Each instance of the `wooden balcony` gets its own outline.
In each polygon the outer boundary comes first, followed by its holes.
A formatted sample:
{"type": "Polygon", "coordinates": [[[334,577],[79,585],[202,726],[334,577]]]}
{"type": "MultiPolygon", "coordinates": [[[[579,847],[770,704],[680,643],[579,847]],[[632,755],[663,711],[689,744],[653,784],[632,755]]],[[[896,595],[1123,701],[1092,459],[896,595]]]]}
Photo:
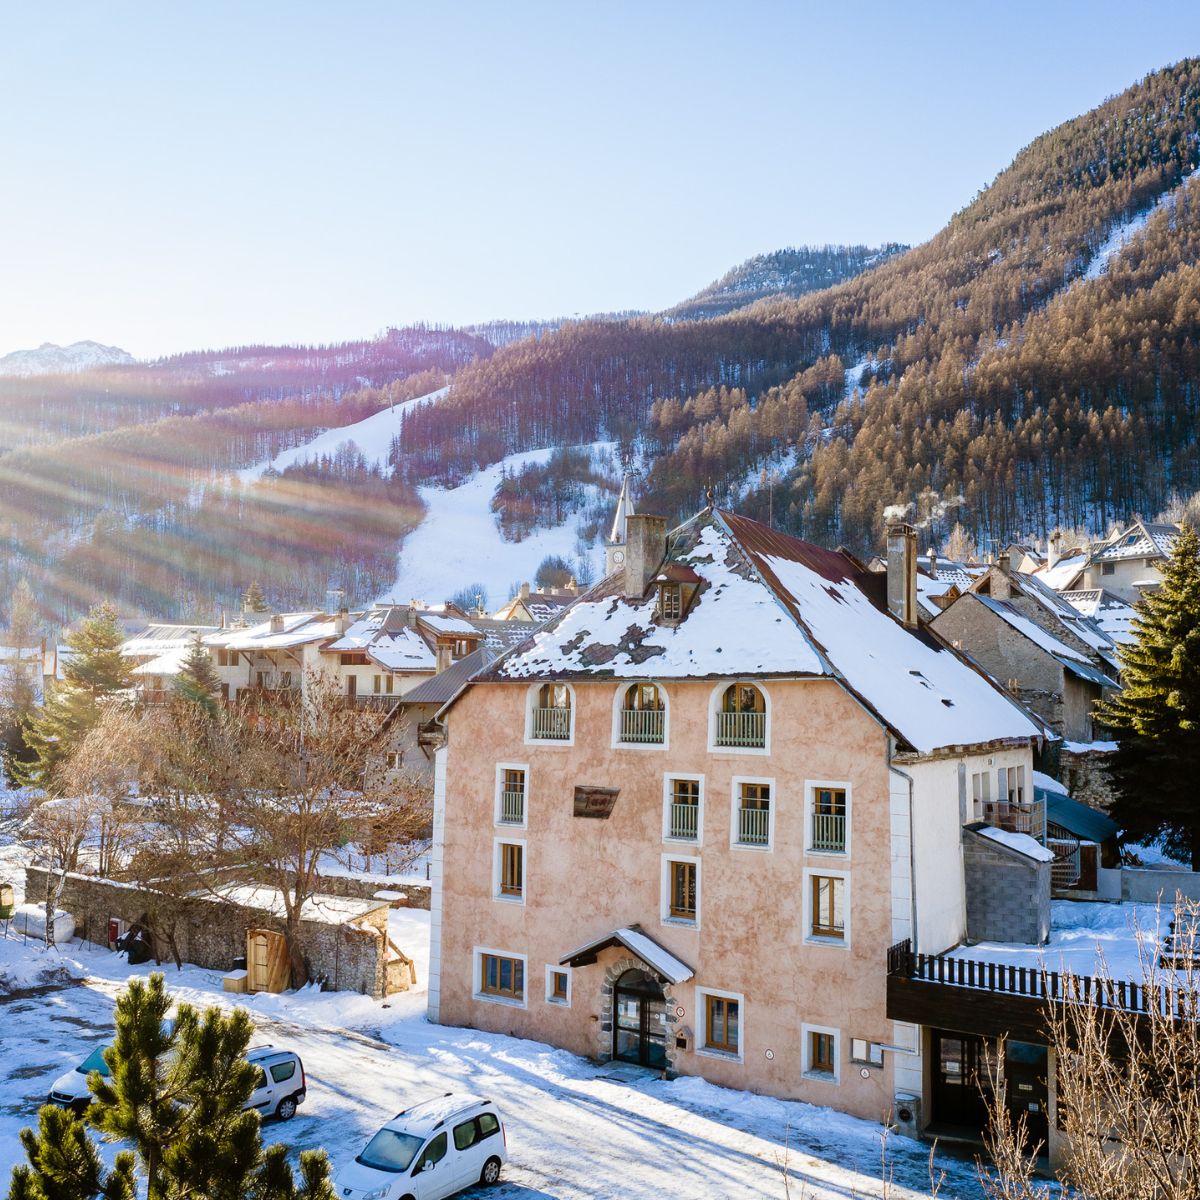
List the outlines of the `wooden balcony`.
{"type": "Polygon", "coordinates": [[[1044,845],[1046,834],[1045,805],[1043,801],[1035,801],[1014,802],[997,800],[983,802],[983,820],[994,827],[1011,832],[1027,834],[1044,845]]]}
{"type": "Polygon", "coordinates": [[[765,748],[766,714],[757,712],[718,712],[715,745],[722,747],[749,748],[765,748]]]}
{"type": "Polygon", "coordinates": [[[660,744],[664,741],[665,715],[664,710],[648,709],[622,709],[621,714],[621,726],[620,739],[621,743],[642,744],[660,744]]]}
{"type": "Polygon", "coordinates": [[[1055,972],[971,959],[913,953],[908,939],[891,947],[887,953],[887,1019],[982,1035],[1043,1044],[1048,1042],[1047,1021],[1053,1009],[1068,1000],[1080,1000],[1096,1007],[1138,1014],[1158,1013],[1180,1018],[1197,1012],[1197,996],[1166,987],[1148,988],[1140,982],[1065,975],[1055,972]]]}
{"type": "Polygon", "coordinates": [[[567,707],[535,707],[532,714],[532,738],[538,740],[569,740],[571,736],[571,728],[572,710],[567,707]]]}

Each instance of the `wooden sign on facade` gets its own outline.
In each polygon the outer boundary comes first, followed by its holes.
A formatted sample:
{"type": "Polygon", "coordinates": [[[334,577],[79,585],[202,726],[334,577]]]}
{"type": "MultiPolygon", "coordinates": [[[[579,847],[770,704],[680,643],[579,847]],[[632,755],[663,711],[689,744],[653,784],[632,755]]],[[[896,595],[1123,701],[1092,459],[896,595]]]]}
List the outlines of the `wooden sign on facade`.
{"type": "Polygon", "coordinates": [[[611,816],[620,789],[589,786],[576,786],[574,790],[574,817],[607,819],[611,816]]]}

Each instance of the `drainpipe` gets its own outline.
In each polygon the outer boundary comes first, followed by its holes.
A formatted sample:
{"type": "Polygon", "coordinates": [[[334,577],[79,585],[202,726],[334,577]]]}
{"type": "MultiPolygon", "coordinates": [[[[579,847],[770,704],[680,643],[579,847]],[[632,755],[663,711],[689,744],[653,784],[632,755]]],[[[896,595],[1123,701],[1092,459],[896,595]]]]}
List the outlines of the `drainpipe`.
{"type": "Polygon", "coordinates": [[[914,781],[910,775],[892,764],[893,740],[888,738],[888,770],[906,781],[908,793],[908,816],[910,847],[910,909],[911,941],[913,953],[918,952],[918,938],[915,861],[914,815],[914,781]]]}

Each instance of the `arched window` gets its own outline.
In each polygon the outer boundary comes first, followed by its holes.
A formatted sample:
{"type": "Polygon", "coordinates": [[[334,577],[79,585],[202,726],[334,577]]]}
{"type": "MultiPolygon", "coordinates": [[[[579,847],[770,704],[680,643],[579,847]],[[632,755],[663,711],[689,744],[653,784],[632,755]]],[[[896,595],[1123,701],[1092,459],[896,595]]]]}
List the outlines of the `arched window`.
{"type": "Polygon", "coordinates": [[[765,748],[766,730],[766,701],[763,692],[754,684],[738,682],[728,686],[721,695],[720,706],[716,716],[715,745],[725,747],[765,748]]]}
{"type": "Polygon", "coordinates": [[[620,714],[620,742],[635,744],[660,744],[664,741],[665,725],[665,700],[662,690],[654,683],[635,683],[626,688],[622,696],[620,714]]]}
{"type": "Polygon", "coordinates": [[[549,682],[542,685],[537,691],[531,717],[531,738],[537,740],[548,740],[565,741],[571,738],[572,700],[570,688],[564,683],[549,682]]]}

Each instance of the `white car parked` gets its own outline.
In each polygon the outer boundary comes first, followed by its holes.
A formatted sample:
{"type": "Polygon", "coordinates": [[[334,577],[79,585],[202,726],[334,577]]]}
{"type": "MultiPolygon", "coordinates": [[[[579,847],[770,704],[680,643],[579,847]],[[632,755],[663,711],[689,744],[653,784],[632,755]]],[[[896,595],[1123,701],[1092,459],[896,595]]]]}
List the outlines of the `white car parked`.
{"type": "Polygon", "coordinates": [[[450,1093],[403,1110],[379,1130],[352,1163],[338,1173],[334,1188],[341,1200],[442,1200],[476,1184],[495,1185],[507,1156],[505,1129],[494,1103],[476,1096],[450,1093]]]}
{"type": "MultiPolygon", "coordinates": [[[[302,1061],[294,1052],[264,1046],[247,1050],[246,1060],[257,1069],[258,1074],[255,1089],[245,1107],[257,1109],[263,1117],[276,1116],[282,1120],[289,1120],[306,1097],[306,1081],[302,1061]]],[[[87,1085],[87,1077],[93,1069],[107,1078],[109,1070],[102,1056],[107,1046],[97,1048],[78,1066],[55,1081],[48,1096],[49,1103],[83,1112],[91,1102],[92,1097],[87,1085]]]]}

